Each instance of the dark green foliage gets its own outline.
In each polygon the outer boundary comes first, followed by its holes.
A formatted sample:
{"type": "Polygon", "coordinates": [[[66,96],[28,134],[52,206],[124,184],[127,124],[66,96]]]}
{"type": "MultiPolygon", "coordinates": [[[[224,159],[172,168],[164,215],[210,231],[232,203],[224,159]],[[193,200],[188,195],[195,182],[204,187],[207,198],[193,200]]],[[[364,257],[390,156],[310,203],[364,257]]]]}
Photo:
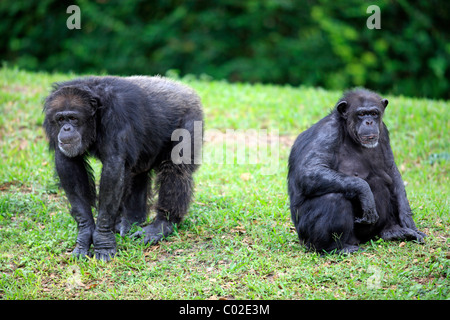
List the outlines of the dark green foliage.
{"type": "Polygon", "coordinates": [[[66,26],[67,15],[66,8],[74,2],[43,0],[39,1],[4,1],[0,3],[0,59],[30,70],[53,70],[89,73],[107,73],[124,75],[165,73],[170,69],[179,70],[181,74],[207,74],[215,78],[251,82],[301,84],[339,90],[354,86],[366,86],[379,92],[450,99],[450,36],[447,30],[450,13],[450,3],[442,0],[409,2],[405,1],[314,0],[310,1],[280,0],[243,1],[239,0],[199,1],[166,0],[156,1],[81,0],[75,2],[81,9],[81,30],[69,30],[66,26]],[[375,4],[381,8],[381,29],[368,29],[365,22],[371,14],[366,12],[368,6],[375,4]]]}

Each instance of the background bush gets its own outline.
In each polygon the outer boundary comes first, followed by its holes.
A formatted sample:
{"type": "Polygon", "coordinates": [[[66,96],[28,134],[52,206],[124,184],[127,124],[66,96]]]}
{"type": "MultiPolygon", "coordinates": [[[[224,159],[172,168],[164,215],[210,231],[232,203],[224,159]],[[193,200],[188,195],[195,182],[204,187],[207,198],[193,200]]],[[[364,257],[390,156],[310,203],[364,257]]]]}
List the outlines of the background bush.
{"type": "Polygon", "coordinates": [[[312,0],[308,1],[278,0],[244,1],[240,0],[198,1],[165,0],[157,1],[80,0],[76,1],[41,0],[37,1],[0,1],[0,59],[28,70],[69,71],[80,73],[143,74],[164,74],[172,68],[183,74],[206,74],[214,78],[237,81],[316,86],[340,90],[353,86],[366,86],[379,92],[450,99],[450,43],[447,20],[450,15],[450,1],[408,1],[312,0]],[[81,30],[68,30],[66,8],[75,2],[81,9],[81,30]],[[374,4],[381,8],[381,30],[371,30],[366,27],[367,7],[374,4]]]}

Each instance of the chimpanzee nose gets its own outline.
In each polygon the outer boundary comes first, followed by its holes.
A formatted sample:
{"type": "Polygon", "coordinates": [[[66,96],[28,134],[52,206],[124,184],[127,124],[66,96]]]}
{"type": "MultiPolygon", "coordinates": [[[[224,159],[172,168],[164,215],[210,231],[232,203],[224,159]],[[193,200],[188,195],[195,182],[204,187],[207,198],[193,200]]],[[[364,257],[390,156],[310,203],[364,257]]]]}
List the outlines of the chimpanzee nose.
{"type": "Polygon", "coordinates": [[[64,125],[63,128],[64,131],[70,131],[71,129],[72,128],[68,125],[64,125]]]}
{"type": "Polygon", "coordinates": [[[373,123],[373,121],[371,120],[366,120],[366,125],[372,125],[373,123]]]}

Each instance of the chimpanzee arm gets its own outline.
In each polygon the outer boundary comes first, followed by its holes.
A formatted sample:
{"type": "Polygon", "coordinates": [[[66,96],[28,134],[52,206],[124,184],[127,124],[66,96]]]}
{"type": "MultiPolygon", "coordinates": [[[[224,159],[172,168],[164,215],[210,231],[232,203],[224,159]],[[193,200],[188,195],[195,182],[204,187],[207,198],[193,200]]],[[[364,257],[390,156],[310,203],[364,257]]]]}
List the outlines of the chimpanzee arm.
{"type": "Polygon", "coordinates": [[[119,212],[126,184],[126,178],[130,175],[126,171],[124,158],[120,156],[113,156],[103,162],[103,166],[100,183],[99,200],[99,208],[96,227],[93,238],[96,258],[108,261],[113,258],[116,252],[116,246],[114,230],[115,222],[119,212]]]}
{"type": "Polygon", "coordinates": [[[363,217],[354,219],[356,223],[373,224],[378,220],[378,215],[376,211],[375,203],[373,194],[367,182],[362,179],[345,175],[334,170],[324,165],[311,168],[302,175],[302,183],[304,194],[305,196],[310,197],[318,196],[330,193],[342,193],[346,198],[351,199],[358,198],[361,204],[361,207],[363,211],[363,217]]]}
{"type": "Polygon", "coordinates": [[[95,206],[95,184],[90,166],[82,156],[72,158],[64,156],[57,148],[55,151],[55,165],[60,181],[61,185],[65,191],[68,199],[71,205],[71,214],[77,223],[78,230],[77,245],[73,253],[76,256],[86,256],[92,243],[92,235],[94,231],[95,225],[91,210],[91,206],[95,206]]]}

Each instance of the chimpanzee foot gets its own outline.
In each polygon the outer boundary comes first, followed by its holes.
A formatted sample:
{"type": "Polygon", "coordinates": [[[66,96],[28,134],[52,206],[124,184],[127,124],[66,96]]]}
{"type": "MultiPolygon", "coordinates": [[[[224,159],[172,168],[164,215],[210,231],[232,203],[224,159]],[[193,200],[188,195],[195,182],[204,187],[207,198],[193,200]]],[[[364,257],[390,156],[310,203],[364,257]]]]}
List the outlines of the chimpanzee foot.
{"type": "Polygon", "coordinates": [[[114,232],[100,232],[96,230],[93,235],[94,251],[95,257],[97,260],[110,261],[115,255],[117,251],[116,245],[115,236],[114,232]]]}
{"type": "Polygon", "coordinates": [[[143,228],[142,231],[138,231],[131,236],[138,238],[144,237],[143,242],[145,244],[156,244],[164,238],[171,234],[174,230],[172,222],[166,220],[162,220],[156,219],[153,223],[143,228]]]}
{"type": "Polygon", "coordinates": [[[120,234],[121,237],[125,236],[131,229],[132,225],[127,219],[123,217],[119,217],[119,218],[115,226],[115,232],[120,234]]]}
{"type": "Polygon", "coordinates": [[[420,231],[411,229],[406,227],[401,227],[397,225],[392,227],[388,229],[383,230],[380,234],[380,236],[383,240],[387,241],[392,240],[401,240],[412,241],[414,240],[420,243],[424,243],[424,239],[426,236],[426,234],[420,231]]]}
{"type": "Polygon", "coordinates": [[[131,217],[122,217],[124,216],[119,217],[116,223],[115,228],[115,232],[120,234],[121,237],[124,237],[133,227],[134,226],[138,226],[145,222],[145,216],[146,215],[140,215],[139,218],[131,217]],[[144,219],[143,220],[142,216],[144,217],[144,219]]]}
{"type": "Polygon", "coordinates": [[[364,251],[358,246],[356,245],[345,245],[342,249],[338,251],[338,254],[348,254],[360,251],[364,251]]]}
{"type": "Polygon", "coordinates": [[[322,251],[318,251],[319,254],[322,255],[333,254],[344,255],[349,254],[360,251],[364,251],[360,247],[356,245],[352,245],[348,244],[349,245],[344,245],[344,246],[340,248],[330,249],[323,249],[322,251]]]}

